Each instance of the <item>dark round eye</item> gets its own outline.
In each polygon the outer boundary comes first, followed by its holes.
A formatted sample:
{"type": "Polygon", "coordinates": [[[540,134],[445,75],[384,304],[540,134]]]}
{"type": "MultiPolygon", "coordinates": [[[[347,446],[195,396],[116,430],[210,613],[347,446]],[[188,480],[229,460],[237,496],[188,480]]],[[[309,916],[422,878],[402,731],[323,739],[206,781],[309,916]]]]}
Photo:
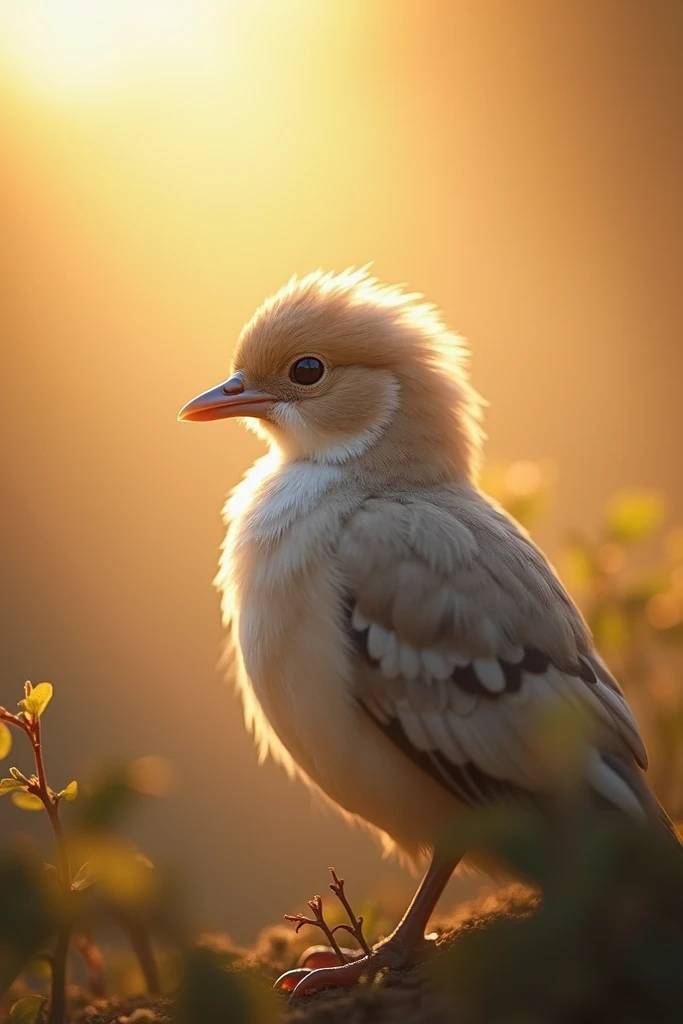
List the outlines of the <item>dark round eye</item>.
{"type": "Polygon", "coordinates": [[[290,370],[290,379],[295,382],[301,385],[311,385],[316,383],[322,378],[324,371],[324,366],[320,359],[312,357],[306,357],[298,360],[293,364],[290,370]]]}

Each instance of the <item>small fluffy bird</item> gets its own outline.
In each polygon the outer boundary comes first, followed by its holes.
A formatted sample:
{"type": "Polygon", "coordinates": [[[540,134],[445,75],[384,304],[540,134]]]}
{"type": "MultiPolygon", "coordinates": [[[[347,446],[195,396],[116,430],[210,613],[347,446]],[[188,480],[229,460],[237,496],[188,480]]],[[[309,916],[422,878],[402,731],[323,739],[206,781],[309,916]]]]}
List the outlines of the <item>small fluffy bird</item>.
{"type": "Polygon", "coordinates": [[[269,754],[347,814],[368,823],[413,859],[428,853],[431,864],[405,916],[391,936],[360,961],[307,973],[296,991],[353,980],[370,968],[405,965],[422,942],[428,920],[458,860],[440,836],[463,809],[507,797],[546,806],[553,801],[553,778],[537,725],[564,707],[587,723],[591,736],[581,767],[583,790],[593,804],[673,827],[642,778],[647,756],[637,725],[618,684],[595,650],[587,626],[545,557],[519,525],[478,488],[476,480],[482,442],[481,400],[468,382],[466,345],[420,296],[378,283],[364,268],[336,274],[319,272],[291,281],[259,308],[241,332],[229,379],[189,402],[179,413],[180,420],[203,421],[239,416],[267,441],[270,453],[257,461],[225,503],[226,534],[217,581],[246,720],[264,757],[269,754]]]}

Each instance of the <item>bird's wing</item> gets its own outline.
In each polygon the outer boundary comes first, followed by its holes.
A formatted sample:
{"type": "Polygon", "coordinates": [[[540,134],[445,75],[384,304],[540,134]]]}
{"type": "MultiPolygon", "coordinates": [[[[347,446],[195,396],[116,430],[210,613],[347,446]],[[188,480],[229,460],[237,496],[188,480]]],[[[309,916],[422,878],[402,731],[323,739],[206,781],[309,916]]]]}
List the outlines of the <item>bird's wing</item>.
{"type": "Polygon", "coordinates": [[[348,630],[358,655],[357,700],[396,745],[464,802],[472,803],[508,793],[536,795],[549,784],[535,730],[554,709],[573,708],[593,729],[594,738],[585,771],[593,789],[612,804],[642,815],[641,784],[630,785],[628,773],[646,765],[646,752],[635,721],[619,687],[595,653],[584,622],[543,555],[513,521],[474,490],[445,489],[434,495],[369,500],[345,525],[339,551],[349,589],[348,630]]]}

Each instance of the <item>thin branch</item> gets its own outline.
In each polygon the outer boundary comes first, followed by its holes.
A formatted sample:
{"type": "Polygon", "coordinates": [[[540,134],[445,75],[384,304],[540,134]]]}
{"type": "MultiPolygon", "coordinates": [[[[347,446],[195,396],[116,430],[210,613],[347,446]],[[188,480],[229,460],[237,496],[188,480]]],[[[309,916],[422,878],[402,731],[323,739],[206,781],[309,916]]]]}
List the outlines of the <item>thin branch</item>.
{"type": "Polygon", "coordinates": [[[50,1004],[47,1020],[47,1024],[64,1024],[66,1010],[66,977],[68,953],[71,936],[71,925],[69,921],[60,926],[52,962],[50,1004]]]}
{"type": "Polygon", "coordinates": [[[65,890],[71,891],[72,876],[65,837],[59,814],[59,801],[51,795],[47,784],[42,749],[40,718],[36,717],[29,724],[28,732],[33,748],[38,778],[38,785],[36,793],[42,801],[44,805],[53,829],[60,865],[62,880],[65,890]]]}
{"type": "Polygon", "coordinates": [[[322,906],[322,896],[316,895],[312,900],[308,901],[308,905],[314,914],[314,918],[308,918],[301,914],[295,915],[285,915],[285,920],[296,924],[296,930],[297,934],[304,925],[310,925],[320,928],[326,936],[331,947],[337,956],[341,965],[347,964],[347,961],[334,935],[334,929],[330,928],[324,918],[322,906]]]}
{"type": "Polygon", "coordinates": [[[4,707],[0,709],[0,720],[8,723],[22,730],[30,737],[31,736],[29,724],[17,715],[9,712],[4,707]]]}
{"type": "MultiPolygon", "coordinates": [[[[42,750],[40,718],[36,715],[27,721],[26,731],[32,744],[38,778],[36,783],[29,787],[41,800],[48,815],[53,831],[59,859],[62,884],[68,904],[71,897],[72,876],[67,846],[59,813],[59,801],[50,791],[47,782],[42,750]]],[[[66,981],[68,954],[72,930],[72,914],[67,910],[65,919],[61,924],[58,931],[52,965],[52,977],[50,1007],[46,1024],[63,1024],[66,1010],[66,981]]]]}
{"type": "Polygon", "coordinates": [[[331,866],[330,871],[332,877],[332,881],[329,886],[332,891],[342,904],[350,920],[350,925],[340,925],[336,927],[347,931],[352,934],[367,956],[372,955],[372,951],[363,934],[363,916],[357,917],[346,897],[344,889],[344,880],[337,875],[335,869],[331,866]]]}

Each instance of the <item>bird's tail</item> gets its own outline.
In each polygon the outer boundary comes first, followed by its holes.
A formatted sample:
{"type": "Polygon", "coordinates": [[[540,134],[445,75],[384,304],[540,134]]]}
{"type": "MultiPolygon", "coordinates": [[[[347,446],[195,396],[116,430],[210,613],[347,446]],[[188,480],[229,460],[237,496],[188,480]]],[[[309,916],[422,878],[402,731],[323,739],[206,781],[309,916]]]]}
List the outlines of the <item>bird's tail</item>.
{"type": "Polygon", "coordinates": [[[674,822],[648,786],[640,769],[632,762],[617,754],[609,754],[603,753],[602,757],[630,788],[634,793],[649,819],[664,826],[668,833],[681,845],[681,838],[674,822]]]}

